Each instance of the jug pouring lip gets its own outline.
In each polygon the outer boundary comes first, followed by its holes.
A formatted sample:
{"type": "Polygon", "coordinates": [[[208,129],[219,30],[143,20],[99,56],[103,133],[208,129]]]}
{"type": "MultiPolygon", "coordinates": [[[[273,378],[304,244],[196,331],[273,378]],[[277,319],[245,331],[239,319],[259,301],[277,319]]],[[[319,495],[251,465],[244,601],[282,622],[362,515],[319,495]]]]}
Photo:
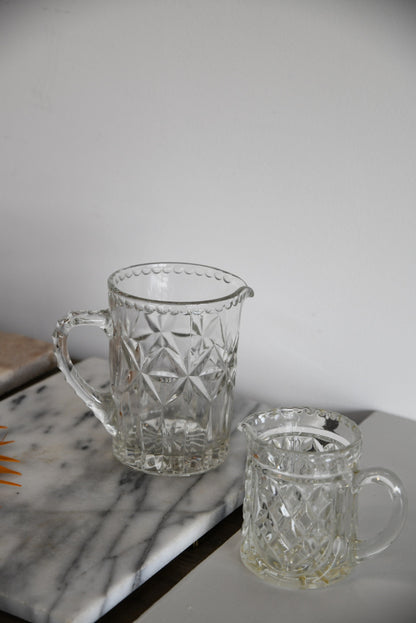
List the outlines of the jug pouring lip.
{"type": "Polygon", "coordinates": [[[192,308],[200,306],[207,307],[218,306],[225,307],[228,301],[229,306],[241,303],[247,298],[254,296],[254,291],[242,278],[230,272],[212,266],[194,263],[168,261],[170,262],[150,262],[132,265],[115,271],[108,277],[108,288],[110,293],[120,299],[130,301],[143,306],[147,305],[165,309],[170,308],[178,310],[182,308],[192,308]],[[132,277],[155,277],[159,275],[166,276],[170,275],[179,276],[203,277],[219,283],[225,291],[229,285],[229,291],[223,292],[219,295],[194,297],[183,296],[176,299],[168,295],[164,298],[145,293],[129,292],[120,286],[121,282],[132,277]]]}

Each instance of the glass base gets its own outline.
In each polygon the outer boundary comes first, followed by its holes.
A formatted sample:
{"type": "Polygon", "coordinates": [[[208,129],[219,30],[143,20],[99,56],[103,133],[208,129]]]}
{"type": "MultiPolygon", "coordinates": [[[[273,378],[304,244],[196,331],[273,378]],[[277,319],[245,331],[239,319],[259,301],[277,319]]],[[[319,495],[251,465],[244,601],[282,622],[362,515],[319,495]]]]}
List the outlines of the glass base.
{"type": "Polygon", "coordinates": [[[118,443],[114,439],[113,448],[113,454],[121,463],[131,468],[148,474],[166,476],[191,476],[209,471],[218,467],[223,463],[227,455],[229,445],[227,441],[220,444],[211,446],[201,455],[192,454],[174,455],[148,453],[144,453],[136,448],[130,448],[118,443]]]}
{"type": "Polygon", "coordinates": [[[344,563],[341,567],[334,568],[329,567],[327,570],[314,569],[309,569],[305,572],[291,573],[287,573],[282,570],[272,568],[263,561],[256,552],[250,550],[243,541],[240,552],[241,559],[246,568],[263,580],[282,588],[295,589],[314,589],[325,588],[342,579],[349,575],[354,565],[344,563]]]}

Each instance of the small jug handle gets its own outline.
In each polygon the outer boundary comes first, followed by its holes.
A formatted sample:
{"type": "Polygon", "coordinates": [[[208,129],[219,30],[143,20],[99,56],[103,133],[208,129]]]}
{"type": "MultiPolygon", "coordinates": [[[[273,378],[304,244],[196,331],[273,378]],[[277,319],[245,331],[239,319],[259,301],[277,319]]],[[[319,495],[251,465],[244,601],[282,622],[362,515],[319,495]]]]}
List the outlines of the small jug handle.
{"type": "Polygon", "coordinates": [[[358,539],[357,547],[355,556],[357,561],[361,561],[384,551],[398,536],[403,526],[405,519],[407,507],[407,499],[401,480],[392,472],[382,468],[371,468],[362,470],[355,474],[354,483],[357,491],[367,484],[380,484],[387,488],[392,502],[392,512],[389,520],[386,526],[377,534],[373,537],[361,541],[358,539]]]}
{"type": "Polygon", "coordinates": [[[81,377],[74,365],[69,354],[67,341],[69,333],[74,327],[82,325],[92,325],[102,329],[110,338],[113,329],[111,316],[109,310],[100,310],[98,311],[84,311],[70,312],[67,317],[59,320],[53,335],[53,339],[58,366],[64,375],[68,383],[103,425],[109,434],[113,436],[117,433],[113,423],[115,405],[111,393],[95,389],[81,377]]]}

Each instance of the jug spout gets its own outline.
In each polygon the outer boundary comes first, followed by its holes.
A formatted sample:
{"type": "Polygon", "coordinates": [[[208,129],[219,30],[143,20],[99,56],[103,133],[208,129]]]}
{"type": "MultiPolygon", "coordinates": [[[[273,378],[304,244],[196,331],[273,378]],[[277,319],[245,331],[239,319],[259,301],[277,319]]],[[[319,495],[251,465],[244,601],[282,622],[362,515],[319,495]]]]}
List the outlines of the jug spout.
{"type": "Polygon", "coordinates": [[[245,298],[250,298],[254,296],[254,292],[252,288],[248,286],[244,286],[246,287],[242,288],[242,300],[247,299],[245,298]]]}
{"type": "Polygon", "coordinates": [[[237,427],[239,431],[245,434],[247,439],[251,439],[254,440],[257,436],[255,421],[256,414],[252,414],[243,419],[238,425],[237,427]]]}
{"type": "Polygon", "coordinates": [[[245,299],[250,298],[254,296],[254,292],[252,288],[245,284],[239,287],[231,296],[231,298],[234,302],[239,304],[243,303],[245,299]]]}
{"type": "MultiPolygon", "coordinates": [[[[237,428],[246,435],[247,442],[252,442],[268,445],[270,437],[270,432],[276,428],[276,414],[278,410],[276,409],[271,411],[258,411],[248,415],[239,423],[237,428]]],[[[285,414],[286,409],[282,409],[281,412],[285,414]]]]}

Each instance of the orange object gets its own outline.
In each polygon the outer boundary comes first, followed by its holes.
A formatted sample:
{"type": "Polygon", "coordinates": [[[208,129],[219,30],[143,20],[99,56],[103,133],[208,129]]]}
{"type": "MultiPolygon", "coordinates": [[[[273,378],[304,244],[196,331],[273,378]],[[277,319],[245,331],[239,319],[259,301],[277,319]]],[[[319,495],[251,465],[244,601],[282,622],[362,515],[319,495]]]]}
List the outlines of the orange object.
{"type": "MultiPolygon", "coordinates": [[[[17,471],[11,469],[0,464],[0,473],[7,474],[21,475],[21,473],[17,471]]],[[[3,455],[0,455],[0,461],[19,462],[19,460],[14,458],[3,455]]],[[[5,484],[15,486],[22,486],[19,484],[11,481],[5,480],[0,479],[0,484],[5,484]]],[[[13,442],[12,440],[6,441],[4,440],[7,433],[5,433],[0,441],[0,446],[8,444],[13,442]]],[[[6,429],[6,426],[0,426],[0,429],[6,429]]]]}

